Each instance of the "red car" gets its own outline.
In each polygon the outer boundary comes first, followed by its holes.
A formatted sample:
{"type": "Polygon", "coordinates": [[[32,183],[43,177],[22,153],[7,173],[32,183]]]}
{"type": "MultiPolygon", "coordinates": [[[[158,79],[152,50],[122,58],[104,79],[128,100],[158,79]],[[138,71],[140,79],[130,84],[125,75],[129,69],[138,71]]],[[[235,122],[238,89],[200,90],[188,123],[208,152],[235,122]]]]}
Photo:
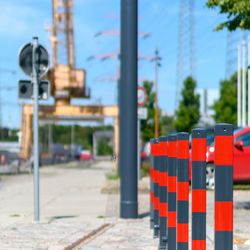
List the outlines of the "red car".
{"type": "MultiPolygon", "coordinates": [[[[242,182],[250,181],[250,127],[246,127],[248,128],[244,128],[235,130],[234,135],[234,181],[237,182],[243,181],[242,182]]],[[[206,160],[207,162],[207,187],[209,188],[213,188],[214,186],[214,145],[212,144],[209,146],[207,146],[206,160]]]]}

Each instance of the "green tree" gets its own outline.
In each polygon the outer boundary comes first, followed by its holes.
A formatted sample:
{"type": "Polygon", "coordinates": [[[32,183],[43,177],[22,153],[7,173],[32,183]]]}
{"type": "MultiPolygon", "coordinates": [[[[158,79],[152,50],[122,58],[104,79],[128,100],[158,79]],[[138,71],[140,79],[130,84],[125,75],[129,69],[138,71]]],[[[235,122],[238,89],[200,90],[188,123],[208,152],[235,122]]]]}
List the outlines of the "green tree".
{"type": "Polygon", "coordinates": [[[175,131],[174,124],[174,117],[169,115],[164,115],[163,117],[162,115],[160,122],[161,120],[161,135],[166,135],[174,131],[175,131]]]}
{"type": "Polygon", "coordinates": [[[224,122],[231,123],[236,125],[237,123],[237,75],[235,74],[228,80],[224,80],[220,82],[220,96],[218,100],[214,102],[212,108],[215,112],[214,116],[213,116],[216,122],[224,122]]]}
{"type": "Polygon", "coordinates": [[[190,132],[193,127],[197,124],[200,118],[200,109],[199,111],[200,103],[200,97],[199,95],[195,93],[196,85],[197,85],[195,80],[190,76],[184,80],[184,85],[181,94],[182,98],[179,104],[178,110],[176,112],[176,120],[174,123],[175,127],[178,132],[184,131],[186,132],[190,132]]]}
{"type": "Polygon", "coordinates": [[[103,138],[98,141],[97,150],[97,154],[101,156],[112,155],[113,155],[113,150],[112,146],[111,146],[106,138],[103,138]]]}
{"type": "Polygon", "coordinates": [[[207,4],[206,5],[210,8],[218,8],[220,14],[226,14],[227,16],[227,20],[219,24],[216,28],[216,30],[220,30],[224,28],[226,28],[231,31],[232,31],[238,28],[245,29],[250,29],[250,5],[249,0],[207,0],[207,4]]]}
{"type": "Polygon", "coordinates": [[[144,87],[146,91],[147,99],[145,106],[147,108],[148,112],[148,116],[146,120],[141,120],[141,136],[143,141],[146,142],[150,140],[150,139],[154,137],[154,119],[155,111],[154,107],[155,97],[155,93],[153,90],[153,82],[149,81],[144,81],[143,83],[143,87],[144,87]]]}

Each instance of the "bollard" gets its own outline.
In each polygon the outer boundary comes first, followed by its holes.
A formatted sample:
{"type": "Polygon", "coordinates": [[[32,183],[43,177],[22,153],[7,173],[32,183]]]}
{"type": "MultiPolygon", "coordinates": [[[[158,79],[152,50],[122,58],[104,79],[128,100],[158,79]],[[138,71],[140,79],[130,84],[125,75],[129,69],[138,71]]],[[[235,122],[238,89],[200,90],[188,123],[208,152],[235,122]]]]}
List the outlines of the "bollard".
{"type": "Polygon", "coordinates": [[[206,250],[206,146],[206,129],[192,129],[192,250],[206,250]]]}
{"type": "Polygon", "coordinates": [[[178,133],[177,136],[177,250],[188,250],[188,246],[189,230],[188,226],[189,214],[188,216],[189,210],[189,178],[188,174],[189,168],[188,170],[189,164],[189,133],[178,133]]]}
{"type": "Polygon", "coordinates": [[[166,160],[167,150],[167,137],[160,137],[159,140],[159,145],[160,149],[159,156],[159,196],[160,200],[159,213],[159,249],[163,249],[162,250],[166,249],[167,237],[166,232],[167,224],[167,164],[166,160]]]}
{"type": "Polygon", "coordinates": [[[159,143],[158,139],[155,139],[154,150],[154,214],[153,212],[154,227],[153,234],[154,238],[157,238],[159,235],[159,187],[158,183],[159,179],[159,157],[159,143]]]}
{"type": "Polygon", "coordinates": [[[215,127],[215,250],[233,250],[233,125],[227,124],[217,124],[215,127]]]}
{"type": "Polygon", "coordinates": [[[176,134],[173,134],[168,136],[168,230],[167,228],[168,236],[168,249],[171,250],[176,250],[176,142],[177,138],[176,134]]]}
{"type": "Polygon", "coordinates": [[[150,158],[150,229],[153,229],[154,225],[153,215],[154,211],[153,209],[154,205],[154,173],[154,152],[155,154],[154,149],[155,151],[154,147],[155,141],[154,139],[151,139],[150,142],[151,157],[150,158]]]}

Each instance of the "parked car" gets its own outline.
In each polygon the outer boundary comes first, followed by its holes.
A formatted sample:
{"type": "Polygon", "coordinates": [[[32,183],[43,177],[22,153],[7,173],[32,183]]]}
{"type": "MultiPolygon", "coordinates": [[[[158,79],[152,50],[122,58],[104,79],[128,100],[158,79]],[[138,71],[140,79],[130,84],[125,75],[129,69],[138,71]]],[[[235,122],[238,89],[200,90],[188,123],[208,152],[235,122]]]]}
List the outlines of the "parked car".
{"type": "Polygon", "coordinates": [[[141,159],[141,163],[142,162],[149,160],[150,154],[150,144],[151,143],[147,142],[142,146],[140,154],[141,159]]]}
{"type": "Polygon", "coordinates": [[[80,160],[83,161],[88,161],[92,159],[92,155],[90,150],[82,150],[80,156],[80,160]]]}
{"type": "MultiPolygon", "coordinates": [[[[248,128],[244,128],[236,129],[234,132],[234,147],[233,151],[234,155],[234,182],[250,182],[250,127],[246,127],[248,128]]],[[[207,166],[207,187],[213,189],[214,187],[214,153],[215,149],[214,146],[214,142],[207,146],[206,158],[207,166]]]]}

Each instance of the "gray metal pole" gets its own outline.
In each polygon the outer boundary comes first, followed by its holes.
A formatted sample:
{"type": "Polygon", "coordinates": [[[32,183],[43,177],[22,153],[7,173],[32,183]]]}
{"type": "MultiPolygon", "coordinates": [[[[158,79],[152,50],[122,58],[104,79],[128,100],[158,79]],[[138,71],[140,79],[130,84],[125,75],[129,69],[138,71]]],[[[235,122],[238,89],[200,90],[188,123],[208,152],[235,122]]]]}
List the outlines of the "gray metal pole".
{"type": "Polygon", "coordinates": [[[241,127],[242,125],[242,103],[241,98],[242,92],[241,87],[242,87],[241,66],[242,59],[241,58],[241,47],[239,44],[238,49],[238,66],[237,83],[237,123],[238,127],[241,127]]]}
{"type": "Polygon", "coordinates": [[[242,44],[242,126],[245,127],[246,127],[246,44],[244,41],[242,44]]]}
{"type": "Polygon", "coordinates": [[[34,186],[34,222],[39,222],[40,220],[40,207],[39,186],[39,114],[38,93],[38,86],[39,84],[38,71],[36,63],[36,57],[37,55],[36,50],[38,46],[38,38],[34,36],[33,41],[33,50],[32,57],[33,73],[32,77],[33,87],[33,156],[34,166],[33,170],[34,186]]]}
{"type": "Polygon", "coordinates": [[[137,124],[138,133],[137,131],[138,135],[138,140],[137,138],[138,142],[137,140],[138,144],[138,152],[137,159],[138,157],[137,163],[138,167],[137,165],[137,170],[138,180],[142,179],[141,178],[141,153],[140,155],[141,151],[141,145],[140,136],[141,122],[139,118],[137,124]]]}
{"type": "Polygon", "coordinates": [[[120,218],[138,218],[138,209],[137,164],[137,63],[138,47],[137,43],[138,29],[138,0],[121,0],[121,82],[119,88],[119,107],[120,129],[119,135],[120,139],[119,151],[120,153],[119,162],[121,182],[120,195],[120,218]]]}
{"type": "Polygon", "coordinates": [[[248,87],[247,85],[248,93],[247,106],[248,112],[248,116],[247,114],[248,119],[247,126],[250,126],[250,66],[249,68],[250,64],[250,36],[248,36],[247,43],[247,56],[248,54],[247,59],[247,74],[248,78],[247,81],[248,87]]]}

